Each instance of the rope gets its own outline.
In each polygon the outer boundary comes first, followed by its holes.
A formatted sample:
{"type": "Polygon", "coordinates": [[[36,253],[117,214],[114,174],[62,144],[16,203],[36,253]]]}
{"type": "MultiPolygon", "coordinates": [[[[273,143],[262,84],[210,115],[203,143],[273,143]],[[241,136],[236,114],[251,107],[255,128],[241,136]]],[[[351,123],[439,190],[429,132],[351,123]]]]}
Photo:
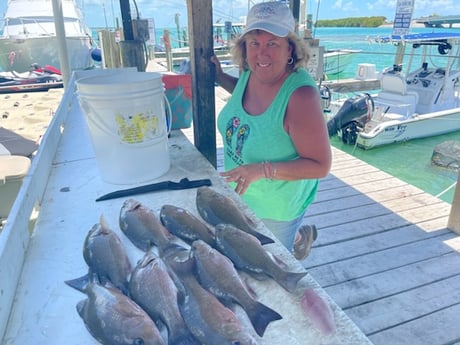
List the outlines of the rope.
{"type": "Polygon", "coordinates": [[[445,194],[446,193],[451,189],[455,187],[457,185],[457,181],[455,182],[447,188],[435,196],[438,198],[445,194]]]}

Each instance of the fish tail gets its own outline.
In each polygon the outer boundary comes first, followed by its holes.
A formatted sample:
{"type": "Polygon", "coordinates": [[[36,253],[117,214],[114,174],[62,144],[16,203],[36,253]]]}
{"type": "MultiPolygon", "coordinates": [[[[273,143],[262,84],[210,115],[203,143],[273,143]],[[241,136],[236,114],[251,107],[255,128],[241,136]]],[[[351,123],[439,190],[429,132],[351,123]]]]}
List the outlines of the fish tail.
{"type": "Polygon", "coordinates": [[[81,292],[85,293],[87,287],[91,280],[90,276],[87,273],[86,275],[73,279],[64,281],[67,285],[81,292]]]}
{"type": "Polygon", "coordinates": [[[270,322],[282,319],[281,315],[272,309],[265,305],[259,302],[254,305],[254,308],[251,308],[247,313],[250,320],[257,334],[262,337],[266,329],[270,322]]]}
{"type": "Polygon", "coordinates": [[[287,291],[292,292],[296,289],[298,283],[302,278],[308,274],[308,272],[301,272],[297,273],[291,272],[284,272],[283,276],[282,278],[277,280],[281,286],[287,290],[287,291]]]}
{"type": "Polygon", "coordinates": [[[255,232],[255,237],[259,240],[262,245],[273,243],[276,242],[273,239],[259,232],[255,232]]]}

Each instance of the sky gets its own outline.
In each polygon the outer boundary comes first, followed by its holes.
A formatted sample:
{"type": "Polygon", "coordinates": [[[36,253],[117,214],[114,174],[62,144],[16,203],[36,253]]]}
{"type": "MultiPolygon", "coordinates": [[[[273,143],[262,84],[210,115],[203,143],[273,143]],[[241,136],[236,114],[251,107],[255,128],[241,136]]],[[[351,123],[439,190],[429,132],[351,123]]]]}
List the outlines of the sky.
{"type": "MultiPolygon", "coordinates": [[[[306,13],[313,15],[313,22],[317,19],[336,19],[350,17],[384,16],[390,21],[394,20],[396,0],[377,0],[373,1],[359,0],[320,0],[318,6],[318,0],[306,0],[306,13]]],[[[187,25],[186,0],[136,0],[137,8],[142,19],[154,18],[156,28],[175,27],[175,15],[179,14],[179,25],[182,27],[187,25]]],[[[83,5],[86,23],[91,27],[113,27],[117,24],[116,17],[121,25],[122,21],[119,0],[79,0],[83,5]]],[[[243,22],[249,6],[262,0],[213,0],[213,22],[222,21],[243,22]]],[[[413,19],[434,14],[443,16],[448,15],[460,15],[460,0],[415,0],[413,19]]],[[[8,0],[0,0],[0,9],[3,14],[8,0]]],[[[134,19],[137,15],[134,5],[132,5],[132,16],[134,19]]],[[[130,0],[130,4],[134,4],[134,0],[130,0]]]]}

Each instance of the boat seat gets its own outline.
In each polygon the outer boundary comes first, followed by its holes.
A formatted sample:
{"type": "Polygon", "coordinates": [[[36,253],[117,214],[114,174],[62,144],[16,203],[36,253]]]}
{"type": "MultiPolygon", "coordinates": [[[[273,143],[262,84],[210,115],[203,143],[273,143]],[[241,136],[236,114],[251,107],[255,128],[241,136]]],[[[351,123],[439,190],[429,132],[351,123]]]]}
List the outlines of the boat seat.
{"type": "Polygon", "coordinates": [[[417,92],[407,90],[407,84],[405,79],[400,73],[390,73],[386,74],[383,74],[381,78],[381,90],[376,98],[376,102],[380,100],[391,107],[390,111],[404,115],[411,116],[415,113],[415,109],[419,99],[419,96],[417,92]],[[395,105],[392,108],[391,105],[395,105]]]}
{"type": "Polygon", "coordinates": [[[381,80],[381,87],[382,91],[394,93],[403,95],[407,94],[407,84],[405,79],[401,74],[397,73],[386,73],[382,75],[381,80]]]}

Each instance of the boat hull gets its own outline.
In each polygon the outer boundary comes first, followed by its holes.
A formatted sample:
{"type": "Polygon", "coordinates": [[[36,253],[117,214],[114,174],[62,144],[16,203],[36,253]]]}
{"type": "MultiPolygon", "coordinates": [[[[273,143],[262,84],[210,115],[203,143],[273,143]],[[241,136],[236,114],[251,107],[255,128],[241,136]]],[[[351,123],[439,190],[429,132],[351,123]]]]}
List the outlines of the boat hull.
{"type": "Polygon", "coordinates": [[[416,139],[430,137],[453,132],[460,131],[460,107],[425,115],[419,115],[407,121],[395,121],[392,123],[388,121],[377,126],[370,132],[359,132],[357,139],[357,145],[362,148],[369,149],[385,145],[416,139]]]}
{"type": "Polygon", "coordinates": [[[360,51],[346,50],[334,50],[332,51],[326,51],[324,54],[324,74],[329,75],[333,75],[338,74],[344,71],[346,67],[350,64],[354,57],[355,52],[356,53],[360,51]]]}
{"type": "MultiPolygon", "coordinates": [[[[50,36],[46,37],[35,37],[22,39],[6,38],[0,38],[0,68],[4,71],[8,71],[25,72],[30,70],[33,63],[36,63],[42,66],[51,65],[61,69],[59,57],[58,41],[56,36],[50,36]]],[[[90,37],[83,36],[81,37],[66,37],[66,42],[70,68],[72,70],[81,70],[90,68],[93,64],[91,57],[91,42],[90,37]]]]}

